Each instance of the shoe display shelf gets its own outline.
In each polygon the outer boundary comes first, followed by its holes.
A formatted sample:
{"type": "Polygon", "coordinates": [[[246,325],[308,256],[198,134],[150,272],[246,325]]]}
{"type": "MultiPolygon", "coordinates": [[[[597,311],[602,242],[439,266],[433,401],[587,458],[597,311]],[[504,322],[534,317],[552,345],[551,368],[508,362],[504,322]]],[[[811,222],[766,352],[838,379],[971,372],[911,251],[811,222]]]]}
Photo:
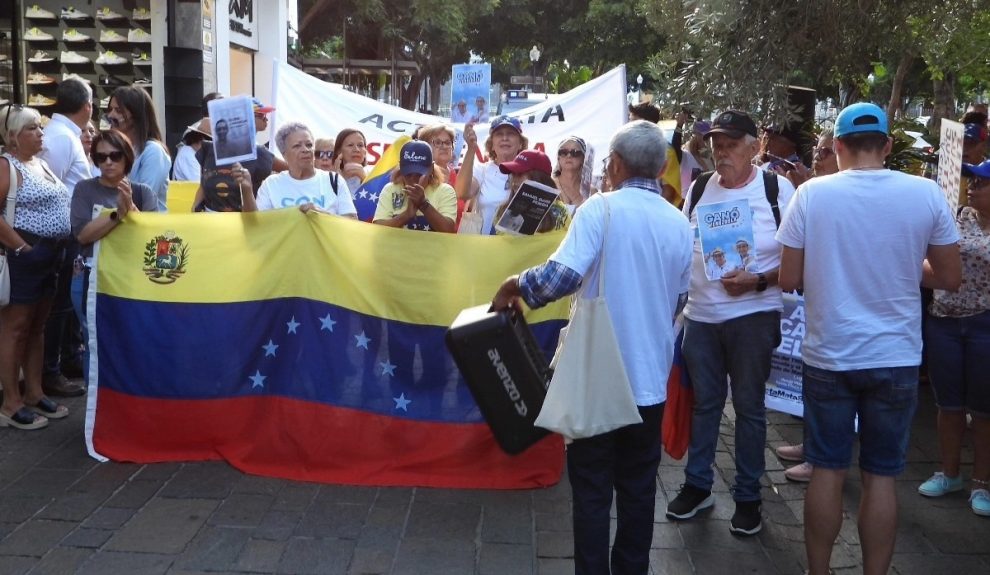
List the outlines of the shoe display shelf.
{"type": "Polygon", "coordinates": [[[15,83],[16,79],[13,64],[14,57],[12,51],[11,30],[0,25],[0,105],[6,104],[15,100],[15,83]]]}
{"type": "MultiPolygon", "coordinates": [[[[97,6],[87,3],[67,6],[65,0],[30,0],[22,5],[22,24],[20,38],[24,63],[24,94],[29,105],[37,107],[42,114],[51,115],[58,83],[74,73],[91,84],[94,96],[94,120],[99,119],[106,110],[111,93],[119,86],[139,85],[150,91],[154,88],[152,81],[150,0],[145,0],[149,5],[135,7],[133,1],[115,0],[104,0],[97,6]]],[[[0,77],[4,67],[0,61],[0,77]]]]}

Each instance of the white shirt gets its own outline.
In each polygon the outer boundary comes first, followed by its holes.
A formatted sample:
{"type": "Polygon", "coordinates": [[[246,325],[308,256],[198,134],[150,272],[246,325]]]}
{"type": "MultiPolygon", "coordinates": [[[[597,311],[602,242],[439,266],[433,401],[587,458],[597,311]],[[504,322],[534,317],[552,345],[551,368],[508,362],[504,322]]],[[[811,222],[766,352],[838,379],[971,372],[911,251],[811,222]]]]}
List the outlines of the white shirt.
{"type": "Polygon", "coordinates": [[[271,175],[265,179],[258,192],[257,203],[258,210],[267,210],[299,206],[311,202],[317,207],[327,212],[339,215],[357,215],[351,194],[343,177],[337,177],[338,190],[334,193],[328,171],[316,170],[314,176],[304,180],[295,180],[287,171],[271,175]]]}
{"type": "Polygon", "coordinates": [[[657,193],[637,188],[623,188],[615,192],[593,195],[579,207],[562,243],[550,259],[564,265],[582,275],[589,297],[596,297],[598,289],[598,261],[602,246],[605,221],[606,199],[610,216],[606,248],[605,285],[607,305],[618,345],[637,405],[648,406],[666,401],[666,384],[671,367],[675,335],[673,324],[678,296],[688,290],[691,259],[691,237],[688,222],[680,213],[657,193]]]}
{"type": "MultiPolygon", "coordinates": [[[[720,323],[757,312],[783,310],[782,292],[778,286],[770,286],[764,292],[751,291],[739,296],[728,295],[720,280],[707,280],[705,272],[706,263],[698,234],[697,206],[734,200],[748,200],[752,214],[753,230],[757,263],[755,267],[759,272],[765,272],[779,268],[781,247],[774,236],[776,232],[776,221],[766,197],[762,174],[756,171],[756,176],[742,188],[728,189],[720,185],[718,173],[712,176],[690,218],[694,241],[694,253],[688,302],[684,311],[685,316],[695,321],[707,323],[720,323]]],[[[783,177],[777,176],[779,189],[778,198],[779,210],[783,213],[794,193],[793,185],[783,177]]],[[[694,190],[694,186],[685,197],[683,210],[686,216],[694,190]]],[[[727,255],[727,266],[732,269],[731,256],[727,255]]]]}
{"type": "Polygon", "coordinates": [[[65,185],[71,195],[77,182],[92,178],[86,151],[83,147],[81,140],[81,129],[64,115],[55,113],[44,129],[43,148],[39,155],[49,166],[58,179],[65,185]]]}
{"type": "Polygon", "coordinates": [[[172,179],[178,181],[200,181],[202,169],[196,157],[196,151],[193,147],[186,145],[180,145],[177,152],[173,165],[173,170],[172,179]]]}
{"type": "Polygon", "coordinates": [[[804,250],[803,278],[807,332],[802,346],[803,361],[817,368],[835,371],[920,365],[922,345],[920,287],[923,261],[929,245],[948,245],[958,241],[958,232],[946,201],[936,182],[890,170],[846,170],[836,174],[814,178],[801,185],[777,235],[783,245],[804,250]]]}
{"type": "Polygon", "coordinates": [[[501,172],[497,164],[493,162],[476,164],[473,172],[474,178],[480,185],[479,192],[476,198],[476,209],[482,213],[483,221],[481,235],[489,235],[493,229],[495,215],[499,206],[503,204],[509,197],[509,176],[501,172]]]}

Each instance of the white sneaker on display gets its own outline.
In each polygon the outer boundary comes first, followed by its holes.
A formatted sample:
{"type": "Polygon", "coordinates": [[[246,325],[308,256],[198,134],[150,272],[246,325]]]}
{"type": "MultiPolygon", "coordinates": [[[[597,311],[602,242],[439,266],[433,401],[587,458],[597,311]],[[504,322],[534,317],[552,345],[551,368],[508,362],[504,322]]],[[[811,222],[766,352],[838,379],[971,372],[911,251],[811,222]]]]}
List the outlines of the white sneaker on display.
{"type": "Polygon", "coordinates": [[[90,17],[85,13],[80,11],[75,8],[70,6],[71,7],[63,7],[61,13],[61,18],[64,20],[84,20],[90,17]]]}
{"type": "Polygon", "coordinates": [[[31,27],[24,35],[24,39],[28,41],[49,41],[54,40],[54,36],[36,27],[31,27]]]}
{"type": "Polygon", "coordinates": [[[143,29],[137,28],[139,29],[133,29],[128,32],[127,40],[132,43],[151,43],[151,35],[143,29]]]}
{"type": "Polygon", "coordinates": [[[82,64],[91,62],[90,58],[79,54],[73,51],[63,51],[60,55],[60,59],[63,64],[82,64]]]}
{"type": "Polygon", "coordinates": [[[81,33],[75,29],[64,30],[62,37],[63,41],[68,42],[83,42],[87,41],[91,39],[88,35],[81,33]]]}
{"type": "Polygon", "coordinates": [[[53,61],[55,58],[44,51],[38,50],[27,60],[33,63],[48,62],[53,61]]]}
{"type": "Polygon", "coordinates": [[[112,51],[109,50],[102,53],[97,57],[96,62],[97,64],[108,65],[119,65],[128,63],[128,60],[112,51]]]}
{"type": "Polygon", "coordinates": [[[98,40],[102,43],[117,43],[126,42],[127,38],[121,34],[114,30],[108,29],[102,29],[98,40]]]}
{"type": "Polygon", "coordinates": [[[102,7],[97,11],[96,16],[97,20],[117,20],[125,18],[123,15],[115,12],[108,7],[102,7]]]}
{"type": "Polygon", "coordinates": [[[150,9],[143,7],[134,8],[132,14],[132,19],[136,21],[147,21],[151,20],[150,9]]]}
{"type": "Polygon", "coordinates": [[[53,12],[46,10],[36,4],[31,6],[26,10],[25,15],[26,18],[37,19],[57,19],[53,12]]]}

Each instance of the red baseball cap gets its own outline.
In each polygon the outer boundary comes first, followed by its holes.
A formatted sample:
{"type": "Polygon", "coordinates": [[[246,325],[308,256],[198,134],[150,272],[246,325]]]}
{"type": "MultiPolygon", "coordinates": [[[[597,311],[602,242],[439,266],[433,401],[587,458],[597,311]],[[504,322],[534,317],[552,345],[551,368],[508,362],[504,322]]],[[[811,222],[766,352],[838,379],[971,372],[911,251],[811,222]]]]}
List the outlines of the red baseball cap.
{"type": "Polygon", "coordinates": [[[548,175],[552,175],[552,167],[551,162],[548,156],[542,152],[535,150],[524,150],[518,154],[516,158],[512,161],[499,164],[499,169],[504,174],[517,173],[522,173],[534,170],[543,172],[548,175]]]}

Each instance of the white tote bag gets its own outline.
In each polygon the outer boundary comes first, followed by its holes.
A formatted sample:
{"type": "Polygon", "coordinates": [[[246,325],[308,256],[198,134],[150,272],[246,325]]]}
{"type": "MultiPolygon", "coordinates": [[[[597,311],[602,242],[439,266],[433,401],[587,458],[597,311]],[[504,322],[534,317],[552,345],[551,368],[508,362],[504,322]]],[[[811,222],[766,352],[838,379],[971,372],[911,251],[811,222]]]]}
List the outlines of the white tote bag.
{"type": "MultiPolygon", "coordinates": [[[[552,362],[555,368],[543,406],[534,425],[556,432],[569,439],[589,438],[625,426],[642,422],[615,336],[605,297],[605,251],[610,217],[607,200],[603,243],[599,263],[598,296],[587,299],[584,293],[579,293],[573,306],[569,323],[561,332],[561,341],[552,362]]],[[[584,291],[590,291],[586,285],[584,291]]]]}
{"type": "Polygon", "coordinates": [[[467,202],[461,217],[457,231],[458,234],[473,234],[478,235],[482,233],[483,221],[483,214],[479,211],[480,206],[477,205],[477,198],[473,198],[467,202]]]}
{"type": "MultiPolygon", "coordinates": [[[[14,225],[14,208],[18,194],[19,180],[17,171],[13,164],[9,162],[10,181],[4,214],[4,218],[12,229],[14,225]]],[[[7,259],[6,249],[5,252],[0,258],[0,307],[8,305],[10,300],[10,292],[11,288],[10,279],[10,274],[7,259]]]]}

